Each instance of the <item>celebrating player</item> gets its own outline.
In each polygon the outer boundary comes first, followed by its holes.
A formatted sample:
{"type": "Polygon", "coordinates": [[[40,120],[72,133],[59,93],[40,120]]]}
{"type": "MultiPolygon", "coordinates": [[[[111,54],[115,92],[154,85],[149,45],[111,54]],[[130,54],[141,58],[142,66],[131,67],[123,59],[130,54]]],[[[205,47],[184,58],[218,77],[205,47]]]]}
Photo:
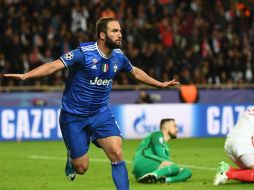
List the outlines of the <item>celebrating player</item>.
{"type": "Polygon", "coordinates": [[[109,94],[112,88],[112,81],[118,71],[122,70],[129,73],[134,79],[154,87],[164,88],[173,86],[179,83],[174,80],[164,82],[160,82],[150,77],[142,70],[133,66],[128,59],[119,48],[122,46],[122,37],[120,23],[114,18],[109,17],[99,19],[96,24],[97,42],[80,43],[79,47],[60,57],[60,59],[42,65],[29,72],[22,74],[5,74],[4,77],[12,77],[23,80],[49,75],[64,68],[69,68],[69,73],[62,99],[62,108],[60,116],[60,125],[64,141],[68,151],[66,166],[65,171],[66,175],[70,180],[74,180],[76,173],[83,174],[87,171],[89,162],[88,152],[90,140],[97,146],[102,148],[111,162],[112,168],[112,175],[115,185],[118,190],[129,190],[129,184],[128,175],[122,152],[122,137],[120,131],[108,105],[109,99],[109,94]]]}
{"type": "Polygon", "coordinates": [[[239,119],[237,123],[227,136],[224,147],[225,151],[228,156],[239,168],[235,168],[223,161],[221,161],[217,170],[217,173],[214,179],[214,185],[224,184],[229,180],[237,180],[247,182],[254,182],[254,107],[246,111],[239,119]]]}
{"type": "Polygon", "coordinates": [[[176,137],[178,130],[176,126],[176,123],[174,119],[162,119],[160,125],[160,130],[152,133],[145,137],[145,138],[140,144],[136,151],[133,161],[133,169],[132,173],[133,173],[137,181],[141,183],[168,183],[185,181],[191,177],[192,173],[190,169],[180,167],[171,160],[170,155],[170,150],[166,142],[176,137]]]}

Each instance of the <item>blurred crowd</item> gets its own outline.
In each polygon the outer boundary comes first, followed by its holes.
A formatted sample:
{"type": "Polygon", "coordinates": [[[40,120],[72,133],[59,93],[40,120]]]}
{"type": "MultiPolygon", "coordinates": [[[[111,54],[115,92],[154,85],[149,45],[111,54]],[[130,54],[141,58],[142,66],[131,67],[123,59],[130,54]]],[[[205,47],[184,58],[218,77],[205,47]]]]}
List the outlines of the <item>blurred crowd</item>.
{"type": "MultiPolygon", "coordinates": [[[[57,59],[65,53],[77,47],[80,41],[96,41],[95,28],[95,23],[98,18],[105,16],[112,16],[118,18],[122,26],[123,38],[123,50],[134,66],[140,67],[156,79],[164,81],[175,78],[183,84],[193,84],[254,83],[254,65],[253,61],[254,33],[253,4],[251,0],[140,0],[35,0],[0,0],[0,73],[21,73],[26,72],[44,63],[57,59]]],[[[27,85],[63,85],[68,71],[64,70],[40,80],[18,81],[0,78],[0,86],[27,85]]],[[[126,73],[120,73],[114,81],[114,85],[123,85],[136,84],[136,82],[128,78],[126,73]]]]}

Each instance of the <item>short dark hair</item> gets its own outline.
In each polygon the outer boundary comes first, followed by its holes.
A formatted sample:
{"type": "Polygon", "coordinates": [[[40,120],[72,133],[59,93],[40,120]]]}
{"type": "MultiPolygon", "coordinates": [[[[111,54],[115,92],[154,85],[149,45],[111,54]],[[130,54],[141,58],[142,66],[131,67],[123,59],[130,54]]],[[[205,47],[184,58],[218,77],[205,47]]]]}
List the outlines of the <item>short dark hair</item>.
{"type": "Polygon", "coordinates": [[[97,19],[96,26],[96,31],[97,39],[100,39],[100,33],[102,32],[106,33],[108,23],[114,21],[118,21],[116,18],[112,17],[104,17],[100,18],[98,21],[97,19]]]}
{"type": "Polygon", "coordinates": [[[164,118],[166,119],[162,119],[160,123],[160,129],[161,131],[163,124],[164,126],[164,123],[172,121],[175,121],[175,119],[171,118],[164,118]]]}

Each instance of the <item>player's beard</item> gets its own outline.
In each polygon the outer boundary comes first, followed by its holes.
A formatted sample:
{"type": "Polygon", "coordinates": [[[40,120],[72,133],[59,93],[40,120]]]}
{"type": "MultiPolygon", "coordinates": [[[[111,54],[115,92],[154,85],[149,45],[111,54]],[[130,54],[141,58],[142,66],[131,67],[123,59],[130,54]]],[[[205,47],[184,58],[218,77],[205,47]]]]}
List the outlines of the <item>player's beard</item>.
{"type": "Polygon", "coordinates": [[[115,42],[106,34],[105,37],[105,44],[108,48],[112,49],[121,48],[122,44],[121,41],[115,42]]]}
{"type": "Polygon", "coordinates": [[[170,133],[168,133],[171,139],[176,139],[177,137],[177,135],[175,134],[173,134],[169,132],[170,133]]]}
{"type": "Polygon", "coordinates": [[[176,139],[178,137],[175,135],[171,135],[173,134],[170,135],[171,139],[176,139]]]}

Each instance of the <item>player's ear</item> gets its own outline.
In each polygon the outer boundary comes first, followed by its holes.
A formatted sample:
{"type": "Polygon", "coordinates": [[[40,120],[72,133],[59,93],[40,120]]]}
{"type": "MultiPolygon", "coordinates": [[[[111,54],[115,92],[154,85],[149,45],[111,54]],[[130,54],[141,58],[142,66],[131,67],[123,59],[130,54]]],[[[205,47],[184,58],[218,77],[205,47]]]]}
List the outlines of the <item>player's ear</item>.
{"type": "Polygon", "coordinates": [[[101,40],[105,40],[105,33],[104,32],[100,32],[100,38],[101,40]]]}

